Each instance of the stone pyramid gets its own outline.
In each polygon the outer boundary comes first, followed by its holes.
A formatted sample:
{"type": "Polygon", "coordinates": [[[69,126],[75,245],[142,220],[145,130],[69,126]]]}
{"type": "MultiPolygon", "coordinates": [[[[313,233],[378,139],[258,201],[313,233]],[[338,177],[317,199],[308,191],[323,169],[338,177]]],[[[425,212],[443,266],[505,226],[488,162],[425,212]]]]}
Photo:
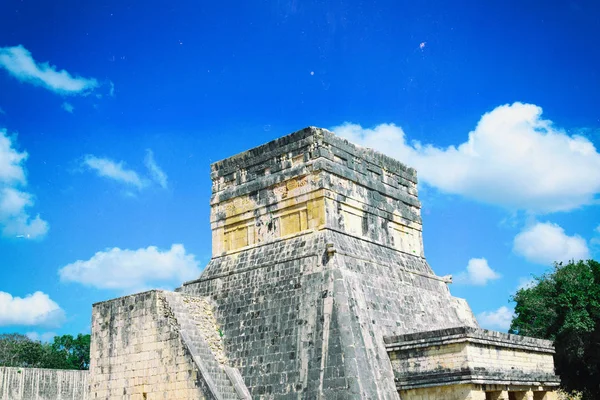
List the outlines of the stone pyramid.
{"type": "MultiPolygon", "coordinates": [[[[439,332],[424,339],[441,338],[431,346],[445,345],[448,334],[457,335],[452,329],[462,329],[465,344],[476,340],[463,332],[481,332],[466,301],[451,296],[447,286],[452,278],[436,276],[424,258],[416,170],[373,150],[356,146],[324,129],[310,127],[211,165],[212,193],[211,201],[212,259],[197,280],[186,282],[173,293],[156,291],[94,306],[93,370],[118,365],[107,360],[106,348],[123,357],[117,368],[126,372],[145,368],[121,366],[137,353],[123,344],[123,334],[166,349],[159,357],[149,349],[146,359],[155,364],[158,378],[136,380],[140,372],[128,374],[135,381],[112,387],[104,369],[101,378],[92,379],[91,388],[107,398],[128,393],[141,398],[390,399],[408,398],[487,399],[482,383],[501,385],[497,372],[483,383],[472,377],[441,382],[441,372],[453,374],[449,363],[415,371],[411,370],[431,353],[410,347],[410,354],[389,356],[402,347],[397,340],[420,341],[420,332],[439,332]],[[440,385],[471,385],[461,394],[421,397],[418,391],[440,385]],[[138,325],[126,321],[113,333],[104,323],[125,319],[128,306],[138,325]],[[173,389],[167,376],[174,371],[178,374],[188,371],[189,379],[174,380],[181,389],[173,389]],[[150,339],[139,339],[144,328],[149,333],[150,339]],[[421,379],[422,385],[406,384],[421,379]]],[[[531,385],[554,385],[551,344],[541,340],[534,345],[547,368],[543,374],[538,364],[525,379],[509,381],[529,394],[531,385]]],[[[473,372],[466,360],[456,370],[473,372]]],[[[513,342],[493,339],[488,344],[513,342]]]]}

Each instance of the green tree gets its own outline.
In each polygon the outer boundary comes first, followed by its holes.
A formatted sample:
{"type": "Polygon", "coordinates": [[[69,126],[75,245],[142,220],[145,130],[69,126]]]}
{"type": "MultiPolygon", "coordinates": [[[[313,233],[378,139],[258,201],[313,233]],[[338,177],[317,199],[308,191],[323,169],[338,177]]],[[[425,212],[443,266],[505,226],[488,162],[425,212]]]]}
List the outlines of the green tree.
{"type": "Polygon", "coordinates": [[[70,335],[56,336],[51,346],[57,354],[61,354],[66,361],[69,369],[88,369],[90,360],[90,350],[91,336],[79,334],[75,338],[70,335]]]}
{"type": "Polygon", "coordinates": [[[42,357],[42,353],[41,344],[33,342],[26,336],[19,334],[0,334],[0,365],[5,366],[21,367],[36,366],[42,357]]]}
{"type": "Polygon", "coordinates": [[[575,390],[583,392],[585,399],[600,399],[600,263],[593,260],[573,262],[567,264],[555,263],[553,271],[535,278],[535,284],[530,287],[518,290],[511,300],[516,301],[515,314],[509,332],[517,334],[552,340],[555,342],[556,353],[555,357],[556,371],[560,375],[563,387],[569,391],[575,390]]]}
{"type": "Polygon", "coordinates": [[[42,343],[38,341],[33,341],[24,335],[18,334],[0,334],[0,366],[21,367],[30,367],[60,369],[89,369],[90,347],[90,335],[85,335],[79,334],[75,338],[70,335],[56,336],[52,343],[42,343]]]}

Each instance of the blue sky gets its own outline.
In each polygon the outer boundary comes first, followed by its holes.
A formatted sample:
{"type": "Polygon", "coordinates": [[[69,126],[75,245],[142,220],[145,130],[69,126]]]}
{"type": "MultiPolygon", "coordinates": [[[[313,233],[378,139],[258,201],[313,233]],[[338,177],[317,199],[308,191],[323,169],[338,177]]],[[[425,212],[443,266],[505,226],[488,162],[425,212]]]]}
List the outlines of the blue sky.
{"type": "Polygon", "coordinates": [[[176,2],[41,2],[5,0],[0,7],[0,332],[21,332],[42,340],[56,333],[89,332],[92,303],[151,287],[170,288],[198,275],[211,256],[209,219],[210,163],[310,125],[331,129],[355,142],[379,149],[418,169],[423,216],[425,255],[438,275],[454,274],[453,295],[466,298],[483,326],[506,331],[512,310],[508,297],[534,274],[544,273],[554,260],[599,257],[600,247],[600,143],[599,6],[593,1],[554,2],[543,7],[540,2],[348,1],[176,2]]]}

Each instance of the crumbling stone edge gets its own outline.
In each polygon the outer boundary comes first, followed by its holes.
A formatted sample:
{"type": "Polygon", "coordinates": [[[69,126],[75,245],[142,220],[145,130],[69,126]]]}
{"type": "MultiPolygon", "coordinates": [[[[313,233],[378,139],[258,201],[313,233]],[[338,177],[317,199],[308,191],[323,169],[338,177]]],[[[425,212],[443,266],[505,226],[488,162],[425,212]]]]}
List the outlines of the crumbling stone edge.
{"type": "Polygon", "coordinates": [[[526,350],[544,353],[555,353],[554,345],[552,341],[510,334],[504,333],[466,326],[459,327],[387,337],[383,338],[388,351],[415,349],[461,342],[467,342],[526,350]]]}
{"type": "MultiPolygon", "coordinates": [[[[202,358],[198,353],[190,335],[184,327],[183,321],[178,321],[178,331],[184,345],[188,351],[206,384],[210,396],[216,400],[225,400],[221,394],[218,386],[213,379],[209,371],[202,358]]],[[[231,378],[236,374],[228,372],[226,366],[221,365],[226,375],[234,388],[240,399],[250,399],[249,395],[246,397],[248,390],[244,391],[242,387],[246,388],[238,370],[237,373],[240,381],[231,378]]],[[[178,306],[175,296],[180,294],[163,291],[161,298],[165,300],[166,305],[170,310],[174,319],[177,320],[177,316],[175,310],[178,306]]],[[[202,337],[198,339],[204,340],[202,337]]]]}

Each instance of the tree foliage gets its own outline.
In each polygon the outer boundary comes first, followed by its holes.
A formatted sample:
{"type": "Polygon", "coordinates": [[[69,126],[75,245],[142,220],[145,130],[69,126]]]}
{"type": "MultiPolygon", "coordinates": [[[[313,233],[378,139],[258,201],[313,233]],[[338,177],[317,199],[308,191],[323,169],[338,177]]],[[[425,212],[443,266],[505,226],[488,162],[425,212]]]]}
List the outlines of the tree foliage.
{"type": "Polygon", "coordinates": [[[84,335],[80,334],[75,337],[69,335],[55,336],[52,343],[43,343],[39,341],[34,341],[23,335],[19,334],[0,334],[0,366],[21,367],[51,368],[56,369],[88,369],[90,356],[90,335],[84,335]]]}
{"type": "Polygon", "coordinates": [[[570,262],[568,264],[556,263],[552,271],[536,278],[533,286],[518,290],[512,300],[516,301],[515,314],[511,324],[510,333],[554,340],[556,352],[555,358],[556,372],[560,375],[563,387],[569,391],[577,390],[583,392],[585,399],[600,399],[600,263],[593,260],[570,262]]]}
{"type": "Polygon", "coordinates": [[[51,346],[54,352],[62,355],[70,367],[69,369],[88,369],[90,360],[90,349],[91,337],[88,333],[87,335],[78,334],[78,336],[74,338],[70,335],[56,336],[51,346]]]}

